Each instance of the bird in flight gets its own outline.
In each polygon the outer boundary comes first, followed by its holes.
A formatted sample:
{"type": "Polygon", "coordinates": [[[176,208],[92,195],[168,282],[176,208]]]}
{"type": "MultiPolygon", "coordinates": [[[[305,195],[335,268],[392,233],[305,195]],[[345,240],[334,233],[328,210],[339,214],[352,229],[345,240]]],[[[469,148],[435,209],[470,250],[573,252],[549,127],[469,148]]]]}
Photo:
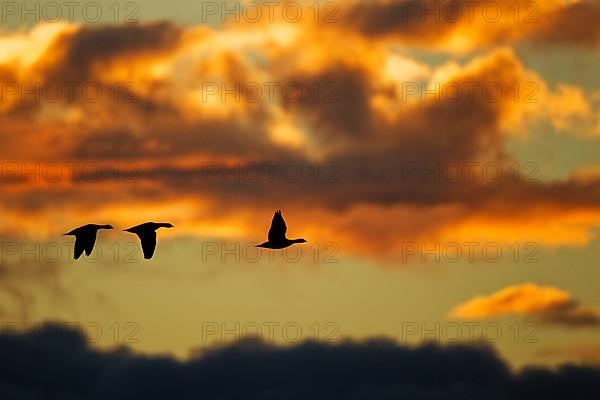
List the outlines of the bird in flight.
{"type": "Polygon", "coordinates": [[[124,230],[124,231],[136,234],[140,239],[145,260],[146,259],[151,259],[154,253],[156,247],[157,241],[157,237],[156,230],[162,227],[169,228],[175,227],[169,223],[163,223],[147,222],[124,230]]]}
{"type": "Polygon", "coordinates": [[[74,259],[78,260],[84,251],[88,257],[93,249],[95,243],[98,230],[103,229],[113,229],[112,225],[106,225],[88,224],[77,228],[63,235],[68,236],[75,236],[75,240],[74,259]]]}
{"type": "Polygon", "coordinates": [[[271,226],[268,233],[268,241],[256,246],[257,247],[273,249],[281,249],[286,248],[296,243],[303,243],[307,242],[304,238],[294,239],[290,239],[286,238],[287,227],[280,210],[275,212],[272,221],[271,226]]]}

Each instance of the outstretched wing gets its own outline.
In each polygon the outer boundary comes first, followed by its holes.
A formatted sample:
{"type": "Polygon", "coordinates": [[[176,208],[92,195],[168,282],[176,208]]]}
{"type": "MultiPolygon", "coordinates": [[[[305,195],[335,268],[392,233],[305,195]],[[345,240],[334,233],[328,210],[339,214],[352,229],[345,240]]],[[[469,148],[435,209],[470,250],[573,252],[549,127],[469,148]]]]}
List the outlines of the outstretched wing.
{"type": "Polygon", "coordinates": [[[96,233],[98,232],[94,232],[94,233],[89,235],[86,239],[85,244],[86,245],[85,252],[87,256],[89,256],[93,250],[95,244],[96,238],[96,233]]]}
{"type": "Polygon", "coordinates": [[[155,231],[150,231],[137,235],[140,237],[142,248],[144,255],[144,259],[151,259],[154,253],[156,247],[157,239],[157,235],[155,231]]]}
{"type": "Polygon", "coordinates": [[[286,235],[287,227],[280,210],[275,212],[268,235],[268,240],[271,242],[276,242],[284,240],[286,235]]]}
{"type": "Polygon", "coordinates": [[[85,250],[86,255],[89,256],[93,249],[95,243],[96,237],[96,232],[80,232],[76,236],[74,257],[76,261],[82,254],[85,250]]]}
{"type": "Polygon", "coordinates": [[[94,250],[94,245],[96,242],[96,232],[94,232],[94,235],[89,237],[85,242],[86,245],[85,250],[85,255],[88,256],[91,254],[92,254],[92,250],[94,250]]]}
{"type": "Polygon", "coordinates": [[[84,239],[80,236],[76,236],[74,254],[74,258],[75,260],[79,259],[83,252],[85,248],[84,239]]]}

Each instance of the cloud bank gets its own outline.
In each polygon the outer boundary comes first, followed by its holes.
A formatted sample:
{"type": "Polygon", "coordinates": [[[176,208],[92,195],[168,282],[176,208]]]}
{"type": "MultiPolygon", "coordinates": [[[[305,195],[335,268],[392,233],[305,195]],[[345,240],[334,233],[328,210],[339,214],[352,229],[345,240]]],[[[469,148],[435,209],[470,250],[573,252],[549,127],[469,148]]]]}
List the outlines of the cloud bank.
{"type": "MultiPolygon", "coordinates": [[[[446,34],[420,20],[403,22],[398,10],[400,2],[357,2],[337,24],[289,23],[226,24],[218,29],[201,26],[178,26],[168,22],[110,26],[38,25],[31,32],[3,33],[0,43],[9,50],[0,57],[0,75],[6,80],[0,104],[0,154],[6,161],[23,163],[25,170],[36,163],[66,162],[102,168],[104,174],[93,184],[87,184],[81,172],[53,183],[3,171],[3,231],[48,237],[84,220],[104,221],[120,226],[135,224],[130,208],[152,219],[157,209],[174,216],[178,234],[219,235],[226,231],[229,239],[256,240],[256,226],[266,225],[274,209],[284,209],[291,225],[314,243],[336,240],[342,252],[369,254],[398,254],[404,242],[536,242],[543,246],[586,246],[593,238],[593,231],[600,223],[600,174],[574,174],[562,180],[544,180],[507,149],[510,138],[527,137],[529,124],[547,124],[563,134],[578,135],[571,130],[574,125],[597,126],[592,102],[583,88],[567,84],[551,85],[523,63],[516,51],[488,37],[497,29],[521,32],[507,35],[543,39],[547,23],[565,39],[548,41],[573,44],[582,40],[569,16],[584,7],[593,16],[597,5],[552,1],[540,13],[540,23],[528,24],[478,22],[448,25],[446,34]],[[437,43],[439,39],[456,37],[455,31],[469,40],[483,40],[495,44],[457,59],[430,66],[397,47],[417,39],[437,43]],[[135,183],[114,182],[114,166],[130,166],[135,183]],[[248,179],[235,165],[248,166],[252,177],[258,164],[261,179],[248,179]],[[65,216],[60,222],[45,217],[51,210],[65,216]],[[302,175],[298,180],[285,179],[286,174],[296,175],[299,167],[302,175]],[[560,12],[560,22],[541,17],[560,12]],[[573,28],[554,29],[559,22],[573,28]],[[282,89],[293,83],[290,93],[282,89]],[[63,95],[56,97],[57,84],[63,95]]],[[[442,48],[460,48],[460,44],[442,44],[442,48]]]]}
{"type": "Polygon", "coordinates": [[[404,397],[415,399],[535,398],[554,399],[590,399],[598,393],[599,367],[564,365],[555,370],[540,368],[527,368],[518,373],[512,372],[490,347],[471,345],[404,347],[385,340],[372,340],[359,343],[347,342],[335,345],[306,343],[291,347],[279,347],[246,343],[206,351],[185,362],[178,362],[169,358],[140,356],[121,350],[99,352],[87,346],[81,332],[49,324],[37,331],[24,334],[5,333],[0,336],[0,392],[3,398],[20,399],[129,399],[134,398],[157,399],[212,399],[233,398],[256,399],[390,399],[404,397]]]}

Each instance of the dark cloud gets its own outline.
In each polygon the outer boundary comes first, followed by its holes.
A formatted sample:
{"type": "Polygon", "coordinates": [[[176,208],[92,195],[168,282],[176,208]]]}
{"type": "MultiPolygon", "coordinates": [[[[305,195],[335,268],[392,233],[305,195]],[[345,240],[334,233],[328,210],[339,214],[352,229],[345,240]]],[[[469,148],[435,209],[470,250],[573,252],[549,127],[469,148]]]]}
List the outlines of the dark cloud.
{"type": "MultiPolygon", "coordinates": [[[[71,32],[59,34],[26,74],[18,70],[13,71],[6,65],[0,65],[0,77],[3,81],[2,94],[5,109],[0,114],[0,118],[33,120],[47,102],[65,105],[89,106],[88,110],[96,108],[107,108],[112,115],[125,112],[149,115],[156,113],[160,108],[168,112],[168,106],[150,98],[141,96],[137,82],[106,82],[101,74],[118,64],[127,65],[132,60],[147,57],[160,57],[178,48],[183,32],[182,28],[167,22],[159,23],[85,26],[71,32]]],[[[96,119],[100,117],[91,112],[92,116],[96,119]]]]}
{"type": "MultiPolygon", "coordinates": [[[[494,98],[482,89],[492,83],[499,93],[510,93],[510,88],[521,79],[521,66],[517,58],[510,52],[495,52],[475,68],[468,69],[445,82],[434,83],[428,89],[438,94],[425,98],[420,95],[406,97],[387,88],[376,88],[377,77],[363,67],[340,64],[327,65],[318,75],[304,75],[292,76],[289,80],[299,82],[317,82],[321,88],[331,82],[337,90],[337,100],[328,104],[323,97],[318,103],[308,97],[302,102],[288,104],[291,110],[311,122],[313,135],[335,152],[339,152],[335,145],[340,142],[349,144],[343,151],[367,154],[371,151],[390,155],[394,160],[447,162],[479,159],[483,156],[496,156],[501,153],[503,142],[499,126],[507,108],[516,106],[509,96],[500,96],[494,98]],[[390,122],[372,108],[371,100],[376,93],[397,101],[396,106],[397,118],[390,122]]],[[[310,92],[310,87],[306,84],[303,92],[310,92]]],[[[380,161],[386,157],[377,157],[380,161]]]]}
{"type": "Polygon", "coordinates": [[[92,68],[98,63],[104,66],[119,57],[141,56],[145,54],[156,56],[161,53],[177,47],[182,31],[178,26],[165,22],[160,23],[111,25],[97,27],[83,27],[73,33],[61,35],[47,51],[47,56],[42,58],[43,64],[38,67],[45,72],[48,81],[65,82],[85,82],[92,77],[92,68]]]}
{"type": "Polygon", "coordinates": [[[420,12],[426,8],[435,9],[431,6],[441,2],[415,0],[417,1],[359,1],[346,15],[347,21],[355,25],[359,32],[367,36],[381,36],[393,34],[405,39],[436,42],[444,35],[448,34],[456,25],[444,22],[436,21],[435,15],[425,19],[420,12]]]}
{"type": "Polygon", "coordinates": [[[440,45],[451,36],[459,31],[470,39],[472,45],[499,45],[521,40],[548,45],[571,45],[594,46],[600,42],[600,31],[596,22],[600,16],[600,6],[595,1],[584,1],[544,4],[526,1],[516,2],[502,0],[473,2],[468,0],[377,0],[373,1],[359,1],[344,14],[346,26],[351,26],[366,37],[390,37],[400,39],[405,42],[423,45],[440,45]],[[519,9],[519,14],[515,14],[515,3],[519,9]]]}
{"type": "Polygon", "coordinates": [[[570,303],[564,304],[541,313],[540,318],[542,322],[546,322],[574,328],[585,327],[596,327],[600,326],[600,316],[596,310],[582,306],[576,301],[571,301],[570,303]]]}
{"type": "Polygon", "coordinates": [[[305,117],[312,118],[311,123],[318,128],[313,135],[315,141],[330,146],[335,143],[344,143],[345,139],[353,141],[364,140],[370,136],[376,136],[377,132],[372,130],[374,117],[369,104],[369,98],[372,92],[371,79],[367,71],[355,66],[342,64],[330,65],[320,73],[309,75],[297,75],[289,77],[283,80],[297,83],[302,89],[302,95],[297,102],[290,102],[284,103],[288,108],[294,110],[305,117]]]}
{"type": "Polygon", "coordinates": [[[535,42],[547,45],[560,45],[577,44],[590,47],[600,44],[600,26],[597,22],[600,18],[600,4],[596,1],[580,1],[573,2],[560,9],[556,9],[539,19],[539,21],[531,31],[530,37],[535,42]]]}
{"type": "MultiPolygon", "coordinates": [[[[377,63],[345,55],[322,60],[306,70],[293,59],[280,59],[288,67],[262,66],[259,75],[249,62],[239,63],[239,54],[222,53],[198,61],[190,57],[189,74],[156,78],[161,90],[140,90],[133,104],[114,103],[110,94],[98,103],[77,102],[67,109],[42,106],[19,119],[4,113],[0,118],[0,137],[6,143],[0,153],[10,159],[18,152],[20,159],[46,161],[67,160],[102,164],[108,172],[113,164],[137,164],[134,184],[113,183],[114,175],[106,172],[93,186],[82,177],[76,175],[74,185],[27,185],[8,181],[0,190],[6,193],[4,204],[14,210],[40,215],[58,205],[71,212],[95,210],[123,204],[150,201],[166,204],[178,199],[196,197],[214,204],[211,215],[236,213],[242,207],[310,209],[324,211],[335,219],[350,210],[364,206],[372,209],[418,207],[425,214],[433,205],[448,209],[445,224],[465,221],[471,216],[514,220],[542,210],[555,219],[571,212],[590,212],[590,226],[594,225],[600,201],[600,178],[531,183],[517,182],[511,169],[517,160],[507,153],[504,125],[514,117],[525,118],[525,104],[515,103],[513,96],[514,84],[532,78],[515,53],[506,49],[479,56],[438,76],[463,89],[463,94],[453,101],[439,94],[411,101],[399,101],[404,95],[399,83],[389,79],[377,63]],[[250,80],[264,75],[274,82],[299,82],[305,95],[297,102],[221,104],[204,104],[196,97],[200,92],[176,89],[182,85],[199,90],[201,81],[224,69],[227,79],[250,80]],[[273,173],[280,178],[273,182],[267,179],[267,168],[262,168],[263,179],[229,178],[225,184],[218,177],[206,181],[199,164],[222,159],[227,169],[236,163],[278,164],[273,173]],[[483,163],[493,161],[501,168],[502,177],[498,181],[482,180],[480,170],[472,180],[465,163],[483,163]],[[298,146],[281,143],[273,130],[289,123],[301,133],[298,146]],[[281,179],[283,167],[296,163],[304,174],[299,181],[281,179]],[[457,164],[463,177],[456,182],[444,179],[438,169],[457,164]],[[482,87],[493,82],[505,95],[497,102],[485,98],[482,87]],[[310,168],[318,162],[322,173],[316,181],[310,168]],[[326,165],[332,166],[334,180],[327,181],[326,165]],[[436,176],[423,179],[423,172],[434,168],[436,176]],[[466,88],[473,84],[478,85],[472,97],[466,88]],[[320,90],[317,102],[314,98],[315,85],[320,90]],[[190,75],[199,82],[189,83],[190,75]]],[[[180,39],[182,29],[166,24],[148,24],[131,27],[85,27],[60,37],[39,66],[48,81],[59,76],[90,76],[104,65],[127,68],[129,63],[143,66],[146,53],[151,57],[188,42],[180,39]],[[132,36],[114,45],[105,44],[122,36],[132,36]]],[[[373,240],[363,227],[365,220],[341,230],[354,232],[365,242],[373,240]]],[[[422,236],[435,235],[437,226],[433,223],[422,236]]],[[[382,229],[380,234],[392,239],[398,232],[382,229]]],[[[167,57],[174,65],[183,64],[167,57]]]]}
{"type": "MultiPolygon", "coordinates": [[[[156,118],[152,126],[141,135],[125,130],[115,130],[101,129],[90,132],[73,146],[71,152],[67,157],[85,160],[119,159],[133,162],[148,159],[160,160],[191,155],[213,157],[239,157],[243,159],[255,160],[294,159],[299,158],[293,151],[271,142],[263,124],[265,123],[264,116],[257,115],[250,126],[241,122],[233,120],[209,119],[197,122],[185,122],[177,119],[177,113],[174,117],[156,118]]],[[[148,119],[154,118],[148,115],[148,119]]]]}
{"type": "Polygon", "coordinates": [[[0,337],[0,388],[3,398],[20,399],[198,399],[396,399],[508,399],[588,399],[598,396],[599,367],[566,365],[554,370],[537,368],[515,373],[488,347],[476,345],[456,345],[443,347],[431,344],[413,348],[400,346],[390,341],[378,339],[359,343],[347,342],[335,345],[307,343],[286,347],[244,343],[204,351],[187,362],[179,362],[169,358],[143,356],[130,353],[123,349],[102,352],[91,349],[86,343],[82,333],[60,324],[51,324],[24,334],[4,332],[0,337]]]}
{"type": "MultiPolygon", "coordinates": [[[[404,203],[426,205],[446,203],[460,203],[474,208],[495,207],[497,213],[504,209],[514,213],[515,203],[524,208],[542,203],[555,207],[565,203],[595,207],[600,203],[599,180],[534,183],[515,182],[514,175],[509,169],[514,162],[505,149],[505,137],[499,125],[512,107],[519,107],[510,96],[503,96],[497,101],[491,101],[481,88],[492,82],[503,93],[510,93],[512,85],[522,80],[521,65],[511,52],[497,52],[473,68],[466,70],[449,81],[454,85],[463,89],[463,95],[454,100],[441,96],[437,99],[430,95],[425,101],[417,101],[415,105],[404,101],[398,105],[398,118],[390,122],[373,110],[369,103],[372,96],[378,92],[396,98],[402,97],[400,93],[390,93],[384,88],[374,88],[376,79],[366,70],[356,65],[332,64],[318,74],[292,76],[285,79],[296,82],[319,82],[321,88],[327,83],[333,83],[338,90],[339,100],[331,104],[308,100],[287,104],[290,111],[308,125],[311,138],[329,152],[323,159],[338,166],[338,183],[318,189],[321,204],[331,204],[337,208],[363,202],[382,204],[404,203]],[[485,164],[484,159],[497,163],[501,176],[498,180],[481,179],[481,171],[476,172],[478,178],[470,179],[468,164],[485,164]],[[461,179],[451,182],[443,178],[440,171],[450,165],[460,166],[461,179]],[[434,172],[423,179],[423,172],[427,170],[434,172]],[[477,88],[467,95],[467,87],[477,88]]],[[[290,196],[290,202],[310,195],[310,187],[299,196],[290,196]]],[[[302,91],[311,91],[307,83],[302,91]]]]}

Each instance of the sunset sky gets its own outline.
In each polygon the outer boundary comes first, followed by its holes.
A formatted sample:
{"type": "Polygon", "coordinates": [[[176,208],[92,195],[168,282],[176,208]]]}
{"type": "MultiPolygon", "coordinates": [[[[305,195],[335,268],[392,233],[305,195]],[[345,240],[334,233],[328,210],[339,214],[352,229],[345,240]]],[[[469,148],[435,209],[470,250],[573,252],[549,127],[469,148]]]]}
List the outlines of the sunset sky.
{"type": "Polygon", "coordinates": [[[549,367],[565,362],[600,363],[600,74],[600,2],[571,0],[522,1],[480,0],[477,6],[462,0],[404,2],[355,0],[276,2],[272,8],[257,2],[228,3],[199,1],[94,1],[80,1],[71,16],[63,2],[59,19],[53,2],[3,2],[0,12],[0,215],[0,317],[4,329],[51,321],[99,327],[102,333],[91,346],[105,351],[123,345],[142,355],[168,355],[184,361],[210,347],[235,342],[243,330],[274,323],[274,343],[289,346],[300,327],[299,341],[326,337],[339,341],[384,338],[416,346],[428,341],[452,342],[458,329],[461,344],[488,342],[512,369],[534,364],[549,367]],[[116,230],[99,232],[93,257],[72,261],[72,239],[62,234],[87,223],[112,224],[116,230]],[[265,241],[274,210],[282,209],[290,237],[309,241],[281,253],[255,249],[253,245],[265,241]],[[176,228],[160,230],[154,260],[143,260],[136,237],[121,230],[148,221],[171,222],[176,228]],[[288,336],[280,328],[292,323],[288,336]],[[235,332],[221,336],[223,326],[235,332]]]}

